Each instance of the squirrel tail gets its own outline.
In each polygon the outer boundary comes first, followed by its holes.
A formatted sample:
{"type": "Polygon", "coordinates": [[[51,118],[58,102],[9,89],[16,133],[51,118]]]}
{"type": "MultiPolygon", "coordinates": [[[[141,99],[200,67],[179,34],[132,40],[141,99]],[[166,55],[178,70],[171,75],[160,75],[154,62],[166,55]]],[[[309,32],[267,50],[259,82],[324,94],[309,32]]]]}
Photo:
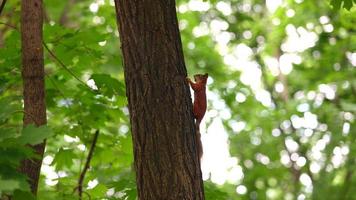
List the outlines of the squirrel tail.
{"type": "Polygon", "coordinates": [[[199,127],[199,123],[197,123],[196,130],[196,141],[198,154],[200,159],[202,158],[203,152],[203,148],[201,140],[201,135],[199,127]]]}

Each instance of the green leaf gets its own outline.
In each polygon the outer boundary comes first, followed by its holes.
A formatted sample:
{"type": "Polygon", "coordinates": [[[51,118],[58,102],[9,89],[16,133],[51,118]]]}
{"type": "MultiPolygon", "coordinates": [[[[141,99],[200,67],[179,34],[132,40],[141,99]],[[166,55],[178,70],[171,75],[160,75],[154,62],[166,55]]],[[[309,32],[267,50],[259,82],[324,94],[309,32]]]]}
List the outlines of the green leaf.
{"type": "Polygon", "coordinates": [[[210,182],[206,182],[205,184],[204,182],[204,187],[206,199],[213,200],[222,200],[229,199],[229,198],[228,194],[219,189],[217,186],[210,182]]]}
{"type": "Polygon", "coordinates": [[[0,194],[2,190],[3,191],[12,191],[18,189],[20,189],[20,181],[11,179],[9,180],[2,179],[0,176],[0,194]]]}
{"type": "Polygon", "coordinates": [[[17,137],[16,136],[16,129],[14,128],[1,128],[0,126],[0,143],[6,139],[11,138],[17,137]]]}
{"type": "MultiPolygon", "coordinates": [[[[16,147],[16,146],[1,148],[0,149],[0,165],[5,165],[9,166],[18,167],[19,164],[21,160],[25,159],[27,157],[31,157],[33,154],[32,149],[26,146],[22,146],[23,145],[16,147]]],[[[6,145],[1,145],[4,146],[6,145]]]]}
{"type": "Polygon", "coordinates": [[[66,149],[60,148],[60,149],[56,154],[54,159],[52,163],[52,165],[55,165],[57,170],[62,169],[65,167],[71,167],[73,164],[73,159],[76,157],[75,154],[72,149],[66,149]]]}
{"type": "Polygon", "coordinates": [[[89,193],[92,198],[97,198],[104,197],[106,192],[107,192],[108,188],[104,185],[102,184],[98,184],[97,186],[90,190],[88,190],[89,193]]]}
{"type": "Polygon", "coordinates": [[[1,121],[9,117],[9,115],[11,115],[16,109],[16,107],[12,104],[13,98],[9,97],[4,97],[6,98],[1,98],[0,101],[0,121],[1,121]]]}
{"type": "Polygon", "coordinates": [[[340,9],[341,8],[342,0],[331,0],[330,4],[332,5],[334,9],[340,9]]]}
{"type": "Polygon", "coordinates": [[[346,10],[350,10],[356,2],[355,0],[331,0],[330,4],[333,6],[334,10],[337,10],[341,8],[345,8],[346,10]]]}
{"type": "Polygon", "coordinates": [[[2,166],[0,168],[0,194],[3,192],[9,193],[13,193],[14,190],[19,189],[23,191],[30,191],[30,189],[29,185],[27,181],[27,177],[23,174],[17,171],[18,168],[12,168],[8,166],[4,166],[4,164],[2,164],[2,166]]]}
{"type": "Polygon", "coordinates": [[[137,199],[137,192],[136,188],[131,188],[126,190],[125,191],[126,195],[128,199],[129,200],[133,200],[137,199]]]}
{"type": "Polygon", "coordinates": [[[350,10],[353,5],[353,4],[352,0],[345,0],[344,3],[344,5],[345,9],[350,10]]]}
{"type": "Polygon", "coordinates": [[[105,95],[109,97],[111,97],[114,95],[124,95],[124,85],[118,81],[119,80],[113,78],[109,75],[105,74],[94,74],[90,77],[95,81],[96,86],[97,86],[99,91],[105,95]]]}
{"type": "Polygon", "coordinates": [[[29,144],[33,145],[38,144],[44,141],[44,139],[45,139],[53,135],[53,133],[51,129],[46,125],[45,125],[38,127],[32,124],[30,124],[23,128],[21,136],[18,138],[18,142],[22,144],[29,144]]]}
{"type": "Polygon", "coordinates": [[[36,200],[35,196],[33,196],[33,194],[31,192],[19,190],[16,190],[13,196],[13,200],[36,200]]]}

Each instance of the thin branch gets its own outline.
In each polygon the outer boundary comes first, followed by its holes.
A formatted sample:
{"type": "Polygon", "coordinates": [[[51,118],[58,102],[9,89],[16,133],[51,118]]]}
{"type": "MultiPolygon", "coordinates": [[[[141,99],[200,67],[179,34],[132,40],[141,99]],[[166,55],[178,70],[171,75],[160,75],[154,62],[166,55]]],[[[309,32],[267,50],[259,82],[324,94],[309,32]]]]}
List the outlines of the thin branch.
{"type": "Polygon", "coordinates": [[[63,98],[63,99],[67,99],[66,98],[64,94],[59,88],[57,84],[55,82],[51,77],[50,75],[46,75],[52,84],[57,90],[63,98]]]}
{"type": "Polygon", "coordinates": [[[21,31],[14,25],[9,24],[4,22],[0,22],[0,24],[4,25],[13,29],[19,32],[21,31]]]}
{"type": "Polygon", "coordinates": [[[7,0],[3,0],[0,6],[0,16],[5,6],[7,0]]]}
{"type": "Polygon", "coordinates": [[[83,194],[87,195],[88,199],[91,200],[91,197],[89,193],[85,191],[83,191],[83,194]]]}
{"type": "MultiPolygon", "coordinates": [[[[47,51],[60,65],[63,68],[72,76],[78,81],[85,86],[91,91],[93,91],[93,89],[91,88],[83,81],[68,68],[54,53],[54,52],[50,50],[47,44],[43,41],[42,42],[43,45],[47,51]]],[[[0,24],[6,25],[7,26],[15,30],[19,31],[19,30],[16,26],[2,22],[0,22],[0,24]]]]}
{"type": "Polygon", "coordinates": [[[81,83],[87,87],[91,90],[93,89],[91,88],[84,82],[78,77],[63,63],[49,48],[45,42],[41,42],[43,43],[43,45],[48,52],[61,66],[63,68],[77,80],[81,83]]]}
{"type": "Polygon", "coordinates": [[[99,133],[99,130],[96,130],[89,152],[87,157],[86,162],[83,169],[81,173],[78,182],[78,186],[73,190],[78,190],[79,198],[81,200],[82,200],[82,194],[86,192],[83,192],[83,183],[86,173],[88,170],[90,166],[90,162],[92,158],[97,141],[99,133]]]}

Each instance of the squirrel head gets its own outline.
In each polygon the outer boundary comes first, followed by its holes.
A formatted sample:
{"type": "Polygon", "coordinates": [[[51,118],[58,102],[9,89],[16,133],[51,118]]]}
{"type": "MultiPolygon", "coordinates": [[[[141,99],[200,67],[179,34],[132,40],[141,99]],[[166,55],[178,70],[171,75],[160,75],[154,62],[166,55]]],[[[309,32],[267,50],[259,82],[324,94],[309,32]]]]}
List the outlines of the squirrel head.
{"type": "Polygon", "coordinates": [[[195,82],[201,82],[206,84],[208,77],[208,73],[204,73],[206,74],[198,74],[194,75],[194,78],[195,82]]]}

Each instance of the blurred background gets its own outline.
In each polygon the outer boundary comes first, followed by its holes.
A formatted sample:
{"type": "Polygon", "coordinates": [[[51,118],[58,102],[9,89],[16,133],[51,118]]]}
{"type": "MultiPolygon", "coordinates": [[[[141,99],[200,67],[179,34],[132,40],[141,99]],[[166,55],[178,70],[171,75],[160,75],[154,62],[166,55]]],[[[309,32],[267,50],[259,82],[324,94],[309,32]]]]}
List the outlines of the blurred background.
{"type": "MultiPolygon", "coordinates": [[[[208,110],[201,127],[204,150],[202,165],[206,199],[217,200],[271,199],[280,200],[328,199],[333,200],[356,199],[356,131],[355,127],[356,95],[356,9],[333,9],[329,1],[321,0],[209,0],[177,0],[177,11],[187,69],[190,76],[197,73],[209,73],[208,88],[208,110]]],[[[133,158],[122,62],[113,0],[44,0],[45,12],[44,41],[56,55],[74,74],[93,88],[100,90],[100,95],[91,92],[58,64],[52,56],[45,52],[46,83],[48,123],[55,135],[48,139],[42,170],[41,184],[38,199],[76,199],[73,193],[80,171],[83,167],[94,130],[101,130],[90,171],[86,174],[85,186],[87,195],[92,199],[136,199],[136,194],[134,173],[132,169],[133,158]]],[[[22,95],[20,47],[20,34],[12,27],[19,27],[20,1],[8,1],[0,19],[0,132],[12,133],[21,127],[22,115],[12,113],[22,107],[22,95]]],[[[0,159],[0,185],[9,191],[27,187],[24,179],[14,170],[25,151],[12,146],[0,159]]],[[[0,138],[0,144],[9,135],[3,134],[0,138]]]]}

